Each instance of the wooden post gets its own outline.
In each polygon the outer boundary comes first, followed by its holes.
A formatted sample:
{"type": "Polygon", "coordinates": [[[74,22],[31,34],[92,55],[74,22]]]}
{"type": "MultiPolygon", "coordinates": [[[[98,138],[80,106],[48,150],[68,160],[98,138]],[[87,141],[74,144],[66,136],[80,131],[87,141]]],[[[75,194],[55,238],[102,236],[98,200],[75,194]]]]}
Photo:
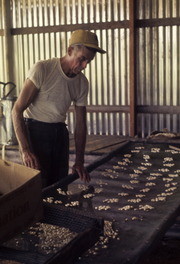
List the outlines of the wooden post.
{"type": "Polygon", "coordinates": [[[13,74],[13,67],[14,69],[13,60],[13,42],[11,32],[11,15],[10,4],[10,0],[3,0],[2,2],[3,4],[2,8],[3,6],[4,22],[4,54],[5,68],[5,72],[6,80],[1,80],[5,82],[11,81],[12,82],[14,81],[13,74]]]}
{"type": "Polygon", "coordinates": [[[136,89],[135,62],[135,0],[129,0],[129,15],[130,13],[129,21],[130,39],[130,45],[129,43],[130,51],[130,75],[129,73],[130,81],[130,136],[133,137],[136,135],[136,89]]]}

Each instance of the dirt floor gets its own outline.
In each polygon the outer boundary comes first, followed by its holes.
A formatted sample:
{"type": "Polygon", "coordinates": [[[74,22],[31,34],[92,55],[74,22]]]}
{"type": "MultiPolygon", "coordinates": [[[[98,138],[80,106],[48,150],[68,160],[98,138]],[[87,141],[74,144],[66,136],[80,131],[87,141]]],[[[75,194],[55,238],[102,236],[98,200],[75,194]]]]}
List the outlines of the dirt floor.
{"type": "Polygon", "coordinates": [[[150,255],[143,259],[139,264],[179,264],[180,262],[180,240],[174,239],[164,239],[166,238],[162,239],[157,247],[152,251],[150,255]]]}

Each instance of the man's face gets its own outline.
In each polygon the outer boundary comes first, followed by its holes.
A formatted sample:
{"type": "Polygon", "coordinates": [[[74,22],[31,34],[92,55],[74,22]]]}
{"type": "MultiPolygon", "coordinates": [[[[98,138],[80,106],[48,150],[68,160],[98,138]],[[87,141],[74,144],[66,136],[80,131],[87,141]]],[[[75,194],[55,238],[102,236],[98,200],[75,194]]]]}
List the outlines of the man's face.
{"type": "Polygon", "coordinates": [[[86,68],[87,64],[91,62],[91,60],[93,60],[95,56],[95,52],[92,50],[87,49],[89,48],[84,47],[81,49],[72,48],[70,58],[70,69],[72,74],[75,75],[79,74],[80,72],[86,68]]]}

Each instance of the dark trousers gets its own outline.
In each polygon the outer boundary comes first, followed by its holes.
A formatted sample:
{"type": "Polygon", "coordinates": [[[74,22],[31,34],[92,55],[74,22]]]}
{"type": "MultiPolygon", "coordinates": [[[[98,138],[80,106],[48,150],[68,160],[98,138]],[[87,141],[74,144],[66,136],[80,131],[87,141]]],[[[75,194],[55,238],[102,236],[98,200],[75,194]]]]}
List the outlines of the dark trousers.
{"type": "Polygon", "coordinates": [[[38,121],[31,119],[25,119],[26,127],[27,125],[28,134],[32,150],[39,160],[41,168],[42,182],[43,188],[48,186],[60,180],[64,177],[68,175],[69,161],[69,134],[65,123],[47,123],[38,121]]]}

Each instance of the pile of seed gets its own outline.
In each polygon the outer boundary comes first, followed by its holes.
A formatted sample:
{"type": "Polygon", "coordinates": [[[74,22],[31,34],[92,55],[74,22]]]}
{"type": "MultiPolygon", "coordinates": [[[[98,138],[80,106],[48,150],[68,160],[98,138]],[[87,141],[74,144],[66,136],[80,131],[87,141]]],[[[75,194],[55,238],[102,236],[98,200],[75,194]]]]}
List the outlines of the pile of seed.
{"type": "Polygon", "coordinates": [[[63,227],[61,227],[44,223],[40,223],[38,222],[33,226],[29,228],[28,232],[31,236],[35,236],[38,240],[38,241],[35,245],[37,251],[43,254],[49,254],[58,252],[60,249],[66,245],[73,239],[77,236],[77,233],[70,231],[70,229],[63,227]]]}

